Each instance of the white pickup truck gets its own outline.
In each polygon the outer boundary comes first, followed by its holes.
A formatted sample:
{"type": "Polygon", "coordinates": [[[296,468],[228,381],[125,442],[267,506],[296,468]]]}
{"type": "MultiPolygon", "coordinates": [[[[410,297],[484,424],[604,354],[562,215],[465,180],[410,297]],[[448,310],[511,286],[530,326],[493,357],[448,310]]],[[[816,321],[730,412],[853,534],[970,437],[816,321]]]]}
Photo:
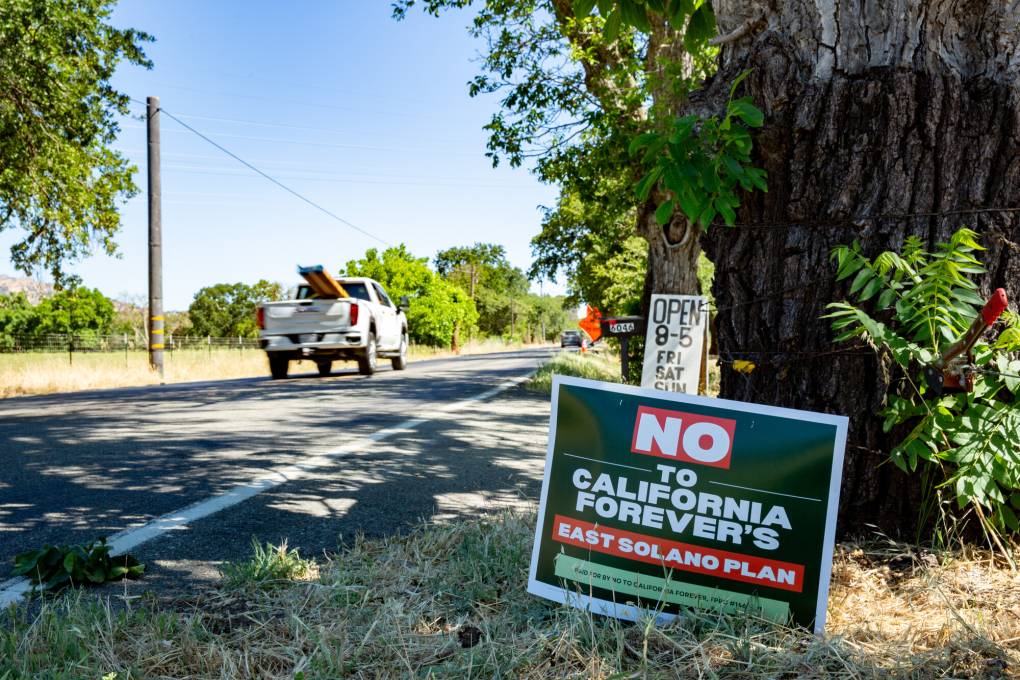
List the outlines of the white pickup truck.
{"type": "Polygon", "coordinates": [[[335,360],[355,360],[362,375],[374,374],[379,358],[390,358],[394,370],[404,370],[407,362],[408,335],[406,314],[407,300],[403,297],[398,306],[393,303],[379,283],[369,278],[354,277],[336,280],[348,297],[325,297],[310,285],[299,285],[295,300],[265,303],[257,308],[260,346],[267,352],[272,378],[286,378],[290,360],[314,360],[321,375],[329,375],[335,360]]]}

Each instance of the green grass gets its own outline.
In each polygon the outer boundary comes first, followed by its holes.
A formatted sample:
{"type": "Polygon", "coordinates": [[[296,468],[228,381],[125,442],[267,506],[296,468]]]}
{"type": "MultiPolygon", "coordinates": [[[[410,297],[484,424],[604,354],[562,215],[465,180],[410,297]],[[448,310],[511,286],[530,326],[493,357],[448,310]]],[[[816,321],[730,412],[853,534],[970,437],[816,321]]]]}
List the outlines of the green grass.
{"type": "Polygon", "coordinates": [[[239,589],[249,588],[266,589],[280,586],[288,582],[305,578],[316,569],[314,561],[301,558],[298,549],[289,549],[285,539],[278,547],[268,543],[262,544],[253,538],[253,555],[245,561],[225,564],[222,568],[225,583],[228,588],[239,589]]]}
{"type": "Polygon", "coordinates": [[[690,614],[661,628],[650,621],[622,622],[547,602],[525,593],[535,515],[508,515],[440,526],[423,526],[406,535],[375,540],[356,539],[307,580],[290,580],[299,559],[286,550],[259,547],[238,584],[278,582],[275,588],[224,587],[186,600],[129,599],[120,605],[76,591],[42,601],[35,609],[22,606],[0,618],[0,678],[117,678],[512,678],[1006,678],[1020,666],[1020,622],[1014,614],[1020,606],[1016,575],[978,552],[937,555],[890,542],[872,546],[842,545],[837,548],[826,636],[746,617],[690,614]]]}
{"type": "Polygon", "coordinates": [[[556,374],[609,382],[622,382],[619,356],[614,354],[589,352],[583,353],[575,353],[561,352],[553,357],[550,361],[540,366],[536,373],[524,385],[525,389],[539,392],[550,393],[552,385],[552,376],[556,374]]]}

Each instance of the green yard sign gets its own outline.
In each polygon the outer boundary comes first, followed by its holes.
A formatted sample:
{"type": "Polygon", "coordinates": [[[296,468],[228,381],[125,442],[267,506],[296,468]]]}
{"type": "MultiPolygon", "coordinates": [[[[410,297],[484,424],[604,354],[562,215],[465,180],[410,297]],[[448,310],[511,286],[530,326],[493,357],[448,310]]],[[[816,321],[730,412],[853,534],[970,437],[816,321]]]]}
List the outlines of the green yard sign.
{"type": "Polygon", "coordinates": [[[784,623],[790,621],[821,632],[824,628],[847,419],[837,416],[556,376],[553,382],[550,436],[529,583],[531,594],[631,621],[650,611],[667,620],[690,608],[750,613],[784,623]]]}

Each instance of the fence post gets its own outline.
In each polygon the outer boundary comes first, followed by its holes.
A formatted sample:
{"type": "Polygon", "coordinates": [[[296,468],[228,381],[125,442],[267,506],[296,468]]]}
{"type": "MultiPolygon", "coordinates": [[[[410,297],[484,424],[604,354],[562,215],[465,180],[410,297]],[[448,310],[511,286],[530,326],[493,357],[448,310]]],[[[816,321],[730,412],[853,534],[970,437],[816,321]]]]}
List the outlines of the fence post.
{"type": "Polygon", "coordinates": [[[125,355],[125,363],[126,367],[129,363],[128,354],[128,340],[127,333],[123,333],[123,340],[125,355]]]}
{"type": "Polygon", "coordinates": [[[73,365],[73,335],[68,333],[68,345],[69,365],[73,365]]]}
{"type": "Polygon", "coordinates": [[[211,335],[207,336],[208,354],[211,359],[211,351],[212,347],[211,336],[211,335]]]}

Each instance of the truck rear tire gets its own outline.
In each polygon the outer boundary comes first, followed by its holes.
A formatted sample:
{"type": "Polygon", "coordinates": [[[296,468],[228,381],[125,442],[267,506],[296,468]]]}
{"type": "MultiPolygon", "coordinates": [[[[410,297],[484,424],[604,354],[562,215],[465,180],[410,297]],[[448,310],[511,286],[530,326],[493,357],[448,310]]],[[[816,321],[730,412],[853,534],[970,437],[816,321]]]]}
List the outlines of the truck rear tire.
{"type": "Polygon", "coordinates": [[[407,363],[408,339],[406,332],[402,332],[398,355],[392,358],[391,362],[393,370],[402,370],[406,369],[407,363]]]}
{"type": "Polygon", "coordinates": [[[377,366],[377,347],[374,333],[370,331],[367,336],[366,347],[364,353],[358,357],[357,361],[360,374],[368,376],[374,374],[377,366]]]}
{"type": "Polygon", "coordinates": [[[268,355],[271,375],[273,379],[283,379],[287,377],[289,365],[289,358],[282,356],[276,356],[272,353],[268,355]]]}

